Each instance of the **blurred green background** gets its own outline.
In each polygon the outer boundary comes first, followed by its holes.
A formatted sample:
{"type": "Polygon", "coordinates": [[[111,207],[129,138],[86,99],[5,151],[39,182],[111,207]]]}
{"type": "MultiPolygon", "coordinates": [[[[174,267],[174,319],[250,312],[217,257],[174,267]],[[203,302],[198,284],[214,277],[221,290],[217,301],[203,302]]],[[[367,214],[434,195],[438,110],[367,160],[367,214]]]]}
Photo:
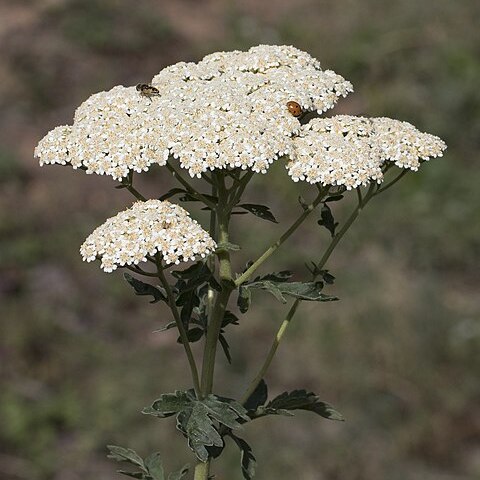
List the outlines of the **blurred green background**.
{"type": "MultiPolygon", "coordinates": [[[[137,413],[160,393],[189,385],[186,364],[173,331],[157,335],[151,332],[170,320],[166,311],[133,294],[119,273],[104,275],[96,265],[83,264],[77,250],[92,229],[132,201],[112,180],[61,167],[39,168],[32,155],[35,144],[51,127],[71,122],[75,107],[95,91],[147,81],[164,66],[178,61],[197,60],[207,53],[265,43],[294,44],[353,82],[356,92],[340,102],[334,112],[394,116],[444,138],[449,147],[445,158],[433,160],[367,209],[327,266],[338,279],[331,291],[342,299],[337,304],[303,305],[267,378],[272,393],[306,386],[345,413],[347,423],[333,423],[299,413],[296,418],[266,418],[248,426],[244,434],[258,456],[258,479],[353,480],[480,480],[480,174],[478,154],[480,143],[480,3],[476,0],[381,0],[222,1],[19,0],[0,3],[0,384],[0,479],[5,480],[110,480],[119,477],[105,455],[106,442],[136,448],[143,454],[159,449],[171,469],[192,460],[171,420],[157,421],[137,413]]],[[[281,318],[283,307],[260,295],[252,313],[229,331],[234,360],[232,368],[219,356],[217,392],[237,396],[261,361],[281,318]]],[[[245,198],[268,204],[280,219],[286,222],[298,212],[297,195],[311,196],[309,188],[289,182],[282,166],[275,166],[268,177],[257,176],[245,198]]],[[[317,256],[329,238],[312,220],[263,271],[289,268],[302,275],[302,263],[317,256]]],[[[282,228],[251,217],[241,217],[232,241],[247,236],[237,267],[279,234],[282,228]]],[[[174,184],[160,167],[141,177],[142,189],[156,196],[174,184]]],[[[231,446],[216,467],[217,479],[240,479],[237,451],[231,446]]],[[[339,217],[346,207],[336,206],[339,217]]]]}

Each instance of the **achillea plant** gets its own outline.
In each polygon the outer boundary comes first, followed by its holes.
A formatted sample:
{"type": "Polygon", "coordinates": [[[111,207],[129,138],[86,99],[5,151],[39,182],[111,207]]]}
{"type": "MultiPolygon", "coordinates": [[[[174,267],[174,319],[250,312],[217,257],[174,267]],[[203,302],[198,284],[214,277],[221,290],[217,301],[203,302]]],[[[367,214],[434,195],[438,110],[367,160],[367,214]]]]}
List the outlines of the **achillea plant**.
{"type": "MultiPolygon", "coordinates": [[[[192,375],[192,390],[162,394],[142,413],[161,418],[176,415],[178,430],[184,435],[197,460],[194,470],[194,480],[212,479],[212,460],[221,455],[228,438],[240,449],[243,477],[253,479],[256,462],[251,448],[238,434],[245,424],[265,415],[290,414],[295,410],[306,410],[330,420],[342,420],[342,415],[311,392],[299,389],[269,399],[264,377],[287,328],[302,301],[323,302],[337,299],[323,293],[324,284],[332,284],[335,278],[325,269],[331,254],[363,208],[410,171],[416,171],[424,160],[442,155],[446,145],[436,136],[421,132],[408,123],[386,118],[368,118],[343,115],[320,119],[320,115],[353,90],[350,83],[332,71],[322,70],[318,61],[294,47],[261,45],[244,52],[222,52],[209,55],[198,63],[179,63],[163,69],[150,83],[129,87],[121,86],[93,95],[76,110],[73,125],[56,127],[41,140],[34,152],[42,164],[62,164],[91,173],[110,175],[137,198],[137,202],[96,229],[80,248],[84,261],[99,259],[106,273],[121,267],[136,274],[125,273],[125,278],[138,295],[151,295],[154,302],[166,302],[174,319],[168,326],[178,329],[192,375]],[[248,212],[268,221],[277,221],[267,206],[242,202],[253,174],[267,174],[272,162],[282,162],[293,182],[304,181],[315,186],[316,196],[310,203],[301,199],[297,218],[272,245],[265,247],[240,273],[232,270],[231,256],[241,255],[239,246],[230,241],[229,227],[237,212],[248,212]],[[221,397],[213,390],[215,361],[219,345],[231,360],[224,331],[250,309],[252,290],[264,290],[283,303],[293,300],[261,367],[239,399],[221,397]],[[329,231],[331,238],[322,255],[311,264],[305,281],[291,281],[291,272],[254,274],[314,212],[319,216],[318,223],[329,231]],[[135,174],[146,172],[155,164],[166,167],[180,185],[156,199],[147,200],[134,186],[135,174]],[[181,207],[167,200],[176,197],[181,201],[198,202],[211,213],[209,228],[203,228],[181,207]],[[346,219],[336,221],[330,206],[355,189],[357,205],[346,219]],[[191,348],[191,342],[205,342],[201,367],[191,348]],[[205,187],[200,190],[192,185],[187,176],[204,179],[205,187]]],[[[133,467],[121,473],[143,480],[161,480],[166,478],[159,452],[144,459],[130,449],[109,445],[110,457],[133,467]]],[[[188,466],[167,476],[171,480],[188,476],[188,466]]]]}

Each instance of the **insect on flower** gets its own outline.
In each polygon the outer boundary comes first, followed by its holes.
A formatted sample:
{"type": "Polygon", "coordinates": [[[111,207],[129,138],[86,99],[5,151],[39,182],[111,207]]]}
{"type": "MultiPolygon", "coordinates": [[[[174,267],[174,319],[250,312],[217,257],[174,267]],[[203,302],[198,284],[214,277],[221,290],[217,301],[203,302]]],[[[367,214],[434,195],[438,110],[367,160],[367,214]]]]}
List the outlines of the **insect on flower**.
{"type": "Polygon", "coordinates": [[[141,95],[148,97],[157,96],[160,94],[159,90],[155,87],[149,84],[141,83],[140,83],[136,85],[136,90],[139,91],[141,95]]]}
{"type": "Polygon", "coordinates": [[[303,113],[302,108],[300,104],[294,101],[290,101],[286,104],[289,111],[294,117],[298,117],[303,113]]]}

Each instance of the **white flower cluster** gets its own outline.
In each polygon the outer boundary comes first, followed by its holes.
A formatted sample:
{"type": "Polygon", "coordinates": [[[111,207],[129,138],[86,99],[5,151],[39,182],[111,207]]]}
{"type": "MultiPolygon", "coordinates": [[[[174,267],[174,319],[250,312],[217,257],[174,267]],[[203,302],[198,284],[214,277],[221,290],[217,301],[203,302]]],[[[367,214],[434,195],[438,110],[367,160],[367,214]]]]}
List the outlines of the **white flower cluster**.
{"type": "Polygon", "coordinates": [[[288,172],[294,181],[303,180],[313,184],[345,186],[349,190],[376,180],[379,184],[383,179],[382,166],[385,161],[391,161],[401,168],[418,169],[421,160],[442,156],[446,146],[440,138],[426,133],[422,133],[409,123],[382,117],[378,118],[369,118],[341,115],[330,118],[314,119],[302,127],[300,133],[293,140],[294,150],[287,165],[288,172]]]}
{"type": "Polygon", "coordinates": [[[167,201],[149,200],[145,202],[137,202],[130,208],[109,219],[89,236],[79,249],[84,261],[91,262],[100,256],[102,269],[107,272],[112,272],[119,266],[134,265],[147,260],[147,255],[154,256],[157,252],[162,254],[165,264],[179,263],[185,261],[193,260],[198,256],[204,257],[212,252],[216,247],[214,240],[201,227],[195,220],[191,219],[187,211],[181,207],[167,201]]]}
{"type": "Polygon", "coordinates": [[[106,174],[118,179],[125,177],[131,169],[137,172],[146,171],[154,163],[165,165],[170,154],[179,160],[181,166],[189,171],[191,176],[199,176],[208,170],[238,167],[264,173],[272,162],[282,155],[290,154],[293,148],[292,136],[300,130],[300,121],[289,112],[286,103],[296,101],[304,111],[322,112],[333,107],[338,98],[353,90],[351,84],[332,71],[322,71],[319,62],[306,53],[293,47],[260,45],[247,51],[222,52],[209,55],[198,63],[179,63],[166,68],[153,78],[152,85],[160,91],[158,95],[144,96],[133,87],[118,86],[109,91],[93,95],[76,110],[73,126],[58,127],[45,136],[34,151],[41,164],[61,163],[86,168],[87,173],[106,174]]]}

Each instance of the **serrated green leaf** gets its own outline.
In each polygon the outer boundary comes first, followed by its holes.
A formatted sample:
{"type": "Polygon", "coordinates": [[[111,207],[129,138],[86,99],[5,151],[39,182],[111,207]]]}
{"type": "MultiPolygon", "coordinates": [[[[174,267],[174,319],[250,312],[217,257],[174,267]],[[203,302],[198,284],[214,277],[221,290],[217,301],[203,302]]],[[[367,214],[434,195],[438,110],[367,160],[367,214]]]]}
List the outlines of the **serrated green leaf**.
{"type": "Polygon", "coordinates": [[[172,394],[163,394],[154,402],[150,408],[145,408],[142,413],[156,416],[163,418],[176,414],[188,408],[192,405],[194,398],[189,392],[181,391],[177,391],[172,394]]]}
{"type": "Polygon", "coordinates": [[[281,414],[285,411],[298,410],[303,410],[310,411],[330,420],[344,421],[343,416],[330,405],[327,403],[320,401],[318,397],[314,393],[303,390],[295,390],[291,392],[285,392],[275,398],[266,405],[264,410],[265,414],[281,414]]]}
{"type": "Polygon", "coordinates": [[[108,458],[121,462],[129,463],[139,467],[145,471],[145,466],[143,460],[134,450],[118,446],[112,445],[107,445],[107,449],[109,450],[108,458]]]}
{"type": "Polygon", "coordinates": [[[227,310],[224,315],[221,328],[225,328],[229,325],[237,325],[239,324],[239,320],[237,316],[231,312],[232,311],[227,310]]]}
{"type": "Polygon", "coordinates": [[[136,294],[140,296],[147,295],[153,295],[153,300],[149,303],[155,303],[159,301],[167,301],[166,292],[162,289],[146,283],[134,277],[127,273],[124,273],[124,277],[127,282],[132,286],[136,294]]]}
{"type": "Polygon", "coordinates": [[[335,222],[333,215],[330,208],[327,203],[323,203],[321,211],[321,217],[319,221],[318,219],[318,224],[325,227],[330,233],[333,239],[335,235],[336,227],[338,226],[338,222],[335,222]]]}
{"type": "Polygon", "coordinates": [[[249,289],[250,288],[245,288],[244,286],[240,286],[237,300],[237,304],[241,313],[246,313],[248,310],[250,306],[251,302],[251,293],[249,289]]]}
{"type": "Polygon", "coordinates": [[[221,397],[211,394],[201,400],[195,397],[193,390],[183,392],[176,391],[172,394],[164,394],[148,408],[144,409],[143,413],[163,418],[176,413],[177,427],[187,438],[189,445],[199,460],[205,462],[211,455],[207,447],[214,447],[223,448],[224,443],[217,426],[219,424],[230,429],[241,428],[241,423],[249,420],[246,409],[239,403],[232,399],[221,397]]]}
{"type": "Polygon", "coordinates": [[[188,439],[189,446],[201,461],[205,462],[208,458],[208,452],[205,446],[215,446],[219,447],[223,446],[223,440],[210,419],[208,410],[206,406],[203,402],[198,401],[193,404],[193,408],[181,412],[177,417],[177,425],[181,426],[188,439]]]}
{"type": "Polygon", "coordinates": [[[292,276],[294,274],[290,271],[284,270],[285,271],[275,272],[254,278],[254,282],[259,281],[264,281],[285,282],[289,280],[292,276]]]}
{"type": "Polygon", "coordinates": [[[299,299],[309,301],[335,301],[339,298],[332,296],[326,295],[320,292],[323,288],[323,282],[319,281],[313,282],[278,282],[267,280],[248,282],[242,286],[245,290],[254,289],[261,289],[270,293],[283,303],[287,302],[285,296],[290,296],[299,299]]]}
{"type": "Polygon", "coordinates": [[[216,396],[211,394],[201,401],[206,407],[209,416],[224,425],[232,429],[241,428],[241,423],[238,422],[238,419],[249,420],[246,409],[240,404],[234,400],[216,396]]]}
{"type": "Polygon", "coordinates": [[[267,400],[268,396],[268,388],[266,382],[262,379],[244,404],[245,408],[250,411],[255,411],[259,407],[265,404],[267,400]]]}
{"type": "Polygon", "coordinates": [[[270,208],[264,205],[254,204],[241,204],[236,207],[244,209],[258,217],[263,219],[274,223],[278,223],[278,222],[270,210],[270,208]]]}
{"type": "Polygon", "coordinates": [[[230,433],[230,437],[234,440],[241,452],[241,466],[243,477],[247,480],[251,480],[254,478],[256,469],[256,459],[251,448],[248,443],[244,440],[230,433]]]}
{"type": "Polygon", "coordinates": [[[190,467],[190,465],[186,464],[179,470],[175,472],[171,472],[168,476],[168,480],[181,480],[184,476],[188,474],[190,467]]]}
{"type": "Polygon", "coordinates": [[[165,477],[163,465],[159,451],[148,456],[145,460],[145,465],[148,471],[149,476],[152,477],[152,480],[165,480],[165,477]]]}

